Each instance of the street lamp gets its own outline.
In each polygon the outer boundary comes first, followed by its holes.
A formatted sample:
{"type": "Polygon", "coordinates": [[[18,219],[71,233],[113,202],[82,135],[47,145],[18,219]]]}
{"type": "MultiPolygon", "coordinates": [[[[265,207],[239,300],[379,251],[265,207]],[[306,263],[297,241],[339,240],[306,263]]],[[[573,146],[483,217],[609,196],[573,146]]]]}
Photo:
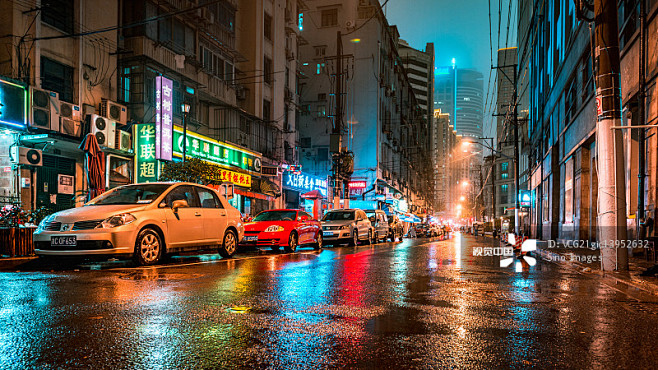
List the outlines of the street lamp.
{"type": "Polygon", "coordinates": [[[187,117],[190,110],[190,104],[186,102],[181,104],[181,110],[183,113],[183,153],[182,158],[184,164],[186,161],[186,153],[187,131],[187,117]]]}

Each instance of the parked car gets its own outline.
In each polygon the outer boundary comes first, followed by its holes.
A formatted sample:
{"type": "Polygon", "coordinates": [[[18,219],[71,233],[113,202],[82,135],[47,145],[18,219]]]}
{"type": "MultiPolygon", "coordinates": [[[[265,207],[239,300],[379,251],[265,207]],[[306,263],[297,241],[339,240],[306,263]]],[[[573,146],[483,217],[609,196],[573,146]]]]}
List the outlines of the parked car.
{"type": "Polygon", "coordinates": [[[389,238],[393,243],[397,239],[402,240],[404,232],[404,226],[398,216],[393,215],[388,217],[389,231],[389,238]]]}
{"type": "Polygon", "coordinates": [[[429,237],[429,226],[426,224],[418,223],[413,226],[416,234],[416,237],[429,237]]]}
{"type": "Polygon", "coordinates": [[[428,224],[428,227],[427,236],[432,237],[436,237],[441,235],[442,233],[440,226],[436,224],[428,224]]]}
{"type": "Polygon", "coordinates": [[[312,245],[314,249],[318,249],[322,248],[323,238],[320,222],[314,219],[307,213],[302,211],[289,209],[272,210],[264,211],[256,215],[251,222],[245,224],[244,238],[240,244],[247,245],[267,246],[276,251],[283,247],[286,252],[295,252],[297,246],[308,245],[312,245]]]}
{"type": "Polygon", "coordinates": [[[389,226],[387,216],[384,211],[380,210],[364,210],[367,216],[374,228],[373,240],[376,242],[382,241],[386,241],[389,235],[389,226]]]}
{"type": "Polygon", "coordinates": [[[45,218],[38,227],[33,236],[36,254],[42,256],[129,255],[138,265],[153,265],[161,261],[165,255],[178,252],[214,248],[223,257],[232,257],[244,232],[239,211],[214,189],[197,184],[168,182],[125,185],[106,192],[81,207],[57,212],[45,218]]]}
{"type": "Polygon", "coordinates": [[[363,241],[367,244],[371,244],[374,232],[373,228],[370,221],[363,210],[357,209],[340,209],[330,211],[325,214],[321,222],[323,234],[323,239],[325,244],[336,244],[347,243],[351,246],[356,246],[359,241],[363,241]]]}

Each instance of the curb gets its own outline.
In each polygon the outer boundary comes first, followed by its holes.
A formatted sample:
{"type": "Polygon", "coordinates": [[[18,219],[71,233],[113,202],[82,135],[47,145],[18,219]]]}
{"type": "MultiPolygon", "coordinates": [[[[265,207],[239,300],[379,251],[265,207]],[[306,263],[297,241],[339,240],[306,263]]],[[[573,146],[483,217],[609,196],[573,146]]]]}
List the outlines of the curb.
{"type": "Polygon", "coordinates": [[[34,256],[30,256],[28,257],[18,257],[0,258],[0,271],[5,270],[11,270],[18,266],[31,261],[38,259],[40,257],[34,256]]]}
{"type": "Polygon", "coordinates": [[[590,272],[595,273],[602,277],[610,278],[616,281],[646,292],[652,295],[658,295],[658,281],[654,284],[639,279],[631,274],[629,270],[629,277],[621,277],[612,272],[606,272],[594,269],[580,262],[570,260],[569,255],[561,254],[538,248],[535,252],[544,260],[558,264],[563,264],[568,266],[571,268],[580,272],[590,272]]]}

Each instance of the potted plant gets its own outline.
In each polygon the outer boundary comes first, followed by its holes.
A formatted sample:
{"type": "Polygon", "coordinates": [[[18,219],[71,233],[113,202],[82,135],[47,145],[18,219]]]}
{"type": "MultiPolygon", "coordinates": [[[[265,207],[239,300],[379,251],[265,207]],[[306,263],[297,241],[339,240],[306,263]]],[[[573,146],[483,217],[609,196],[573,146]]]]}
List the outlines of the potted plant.
{"type": "Polygon", "coordinates": [[[37,209],[28,211],[22,209],[16,205],[6,205],[0,209],[0,255],[8,255],[11,257],[33,255],[34,249],[32,242],[32,234],[40,221],[45,217],[47,210],[44,206],[37,209]]]}

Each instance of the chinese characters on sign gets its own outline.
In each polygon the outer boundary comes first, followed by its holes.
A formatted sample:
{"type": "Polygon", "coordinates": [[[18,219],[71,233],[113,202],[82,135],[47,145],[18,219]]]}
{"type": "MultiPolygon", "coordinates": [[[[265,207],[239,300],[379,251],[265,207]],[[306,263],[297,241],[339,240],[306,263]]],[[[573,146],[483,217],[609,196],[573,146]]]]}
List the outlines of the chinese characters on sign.
{"type": "Polygon", "coordinates": [[[154,124],[140,124],[138,125],[134,125],[135,151],[136,155],[135,162],[135,170],[137,183],[151,182],[156,181],[158,176],[157,169],[158,163],[156,157],[156,129],[154,124]]]}
{"type": "Polygon", "coordinates": [[[359,181],[350,181],[348,184],[349,191],[350,195],[362,195],[364,191],[367,186],[367,182],[362,180],[357,180],[359,181]]]}
{"type": "MultiPolygon", "coordinates": [[[[261,160],[260,155],[239,149],[204,136],[195,133],[187,132],[187,156],[199,158],[213,163],[236,167],[242,169],[256,173],[260,173],[261,169],[261,160]]],[[[183,142],[183,136],[182,129],[176,126],[173,130],[173,137],[175,145],[173,153],[182,158],[183,142]]]]}
{"type": "Polygon", "coordinates": [[[309,191],[318,190],[323,196],[327,196],[327,180],[322,178],[308,175],[303,174],[305,173],[297,174],[288,171],[283,172],[283,186],[288,188],[307,192],[309,191]]]}
{"type": "Polygon", "coordinates": [[[218,175],[221,176],[221,182],[230,182],[236,185],[244,187],[251,187],[251,176],[247,174],[233,172],[228,170],[222,170],[224,169],[218,171],[218,175]]]}
{"type": "Polygon", "coordinates": [[[510,247],[473,247],[473,256],[504,256],[508,257],[514,255],[513,247],[509,246],[510,247]]]}
{"type": "Polygon", "coordinates": [[[173,97],[173,81],[162,76],[156,76],[156,113],[155,159],[172,160],[172,142],[173,130],[172,115],[173,111],[172,107],[173,97]]]}

